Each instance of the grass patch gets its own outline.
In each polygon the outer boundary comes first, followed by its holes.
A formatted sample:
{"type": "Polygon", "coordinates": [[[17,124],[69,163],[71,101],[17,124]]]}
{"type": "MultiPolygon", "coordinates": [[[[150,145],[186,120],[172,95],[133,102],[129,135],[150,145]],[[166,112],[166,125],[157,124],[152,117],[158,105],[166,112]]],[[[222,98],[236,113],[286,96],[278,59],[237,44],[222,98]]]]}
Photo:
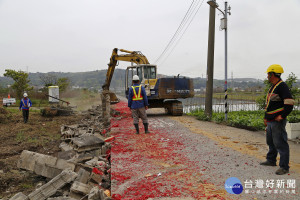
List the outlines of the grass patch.
{"type": "Polygon", "coordinates": [[[20,185],[22,188],[26,189],[30,189],[34,187],[34,185],[29,183],[24,183],[20,185]]]}
{"type": "Polygon", "coordinates": [[[25,141],[26,137],[25,139],[24,131],[19,131],[16,136],[16,140],[17,142],[21,142],[25,141]]]}

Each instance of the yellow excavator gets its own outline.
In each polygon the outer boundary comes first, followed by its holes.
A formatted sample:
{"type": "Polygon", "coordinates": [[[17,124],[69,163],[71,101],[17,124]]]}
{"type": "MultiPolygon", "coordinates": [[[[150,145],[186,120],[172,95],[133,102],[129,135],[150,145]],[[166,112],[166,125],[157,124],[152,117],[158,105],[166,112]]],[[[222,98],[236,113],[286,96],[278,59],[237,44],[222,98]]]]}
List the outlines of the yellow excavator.
{"type": "MultiPolygon", "coordinates": [[[[166,112],[172,115],[183,115],[183,109],[182,102],[176,99],[182,99],[189,98],[194,96],[194,88],[192,80],[190,78],[182,77],[177,76],[169,78],[157,78],[157,66],[150,64],[147,58],[139,51],[131,51],[120,49],[114,48],[108,66],[108,68],[105,82],[102,87],[104,91],[108,92],[115,68],[117,65],[118,61],[125,61],[137,64],[130,66],[126,68],[125,89],[125,94],[128,99],[129,88],[132,82],[132,78],[134,75],[138,75],[140,79],[140,82],[145,88],[148,99],[149,104],[149,108],[165,108],[166,112]],[[124,53],[126,54],[118,54],[118,50],[124,53]]],[[[111,104],[117,103],[120,101],[113,92],[109,92],[111,104]]]]}

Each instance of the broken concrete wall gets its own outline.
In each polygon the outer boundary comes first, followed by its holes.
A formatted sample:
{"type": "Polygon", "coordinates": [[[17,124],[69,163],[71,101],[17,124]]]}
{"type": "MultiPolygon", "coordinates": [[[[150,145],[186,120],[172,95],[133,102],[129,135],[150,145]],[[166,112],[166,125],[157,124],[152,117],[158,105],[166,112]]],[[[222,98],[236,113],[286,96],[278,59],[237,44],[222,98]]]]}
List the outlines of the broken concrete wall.
{"type": "MultiPolygon", "coordinates": [[[[81,199],[100,200],[106,200],[110,199],[110,189],[111,185],[110,178],[110,158],[109,154],[111,146],[109,142],[105,136],[110,134],[103,134],[104,127],[101,106],[98,106],[88,111],[86,118],[82,120],[80,124],[70,125],[64,125],[61,127],[62,143],[59,145],[62,151],[58,153],[58,158],[25,150],[21,154],[18,164],[19,168],[28,170],[45,177],[53,179],[43,185],[27,196],[21,193],[19,193],[12,197],[12,200],[41,200],[45,199],[54,200],[77,200],[81,199]]],[[[105,133],[108,133],[105,128],[105,133]]]]}
{"type": "Polygon", "coordinates": [[[48,178],[52,178],[56,176],[66,169],[69,169],[73,171],[75,168],[75,164],[62,159],[58,159],[58,158],[33,152],[25,150],[21,153],[21,155],[17,165],[19,168],[28,170],[34,172],[39,175],[41,175],[48,178]]]}
{"type": "Polygon", "coordinates": [[[57,190],[61,188],[68,183],[72,182],[77,176],[77,173],[74,172],[70,170],[64,170],[62,173],[55,177],[50,181],[33,192],[28,195],[29,199],[32,200],[44,200],[53,195],[57,192],[57,190]]]}

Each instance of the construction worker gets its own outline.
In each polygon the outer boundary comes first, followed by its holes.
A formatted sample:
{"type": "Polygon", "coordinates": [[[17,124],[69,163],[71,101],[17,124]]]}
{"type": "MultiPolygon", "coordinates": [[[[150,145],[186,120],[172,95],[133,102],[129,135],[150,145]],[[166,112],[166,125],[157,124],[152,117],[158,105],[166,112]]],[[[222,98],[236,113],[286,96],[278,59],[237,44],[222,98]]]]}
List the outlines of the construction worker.
{"type": "Polygon", "coordinates": [[[282,67],[277,64],[273,65],[269,66],[266,73],[268,73],[267,77],[269,82],[272,84],[267,95],[265,112],[264,123],[266,127],[266,140],[269,147],[269,150],[266,156],[267,161],[259,163],[262,165],[271,166],[276,166],[276,162],[277,154],[280,153],[280,160],[279,164],[280,168],[276,172],[277,175],[281,175],[285,174],[289,172],[289,146],[287,140],[287,133],[285,128],[286,124],[286,117],[290,114],[293,109],[294,101],[291,94],[290,90],[285,82],[283,82],[280,75],[284,72],[282,67]]]}
{"type": "Polygon", "coordinates": [[[20,112],[22,110],[23,115],[24,123],[27,123],[28,122],[29,114],[29,109],[32,105],[32,103],[30,99],[29,100],[28,95],[26,92],[23,94],[23,98],[21,100],[19,108],[20,112]]]}
{"type": "Polygon", "coordinates": [[[128,103],[128,107],[131,109],[133,120],[134,125],[136,130],[136,134],[139,134],[139,118],[141,118],[143,122],[145,133],[149,133],[148,127],[148,123],[146,111],[148,108],[148,101],[146,93],[144,87],[140,85],[140,81],[138,76],[134,75],[132,80],[133,84],[129,89],[128,103]]]}

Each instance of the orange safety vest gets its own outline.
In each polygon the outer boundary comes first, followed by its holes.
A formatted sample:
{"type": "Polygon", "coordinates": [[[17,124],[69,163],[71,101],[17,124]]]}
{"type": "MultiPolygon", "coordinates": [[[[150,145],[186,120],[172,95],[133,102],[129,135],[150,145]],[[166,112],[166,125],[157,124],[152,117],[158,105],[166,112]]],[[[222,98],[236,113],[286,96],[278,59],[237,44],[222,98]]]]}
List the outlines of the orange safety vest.
{"type": "Polygon", "coordinates": [[[143,100],[143,96],[141,96],[141,85],[137,86],[131,86],[133,90],[134,94],[133,98],[131,99],[134,101],[143,100]],[[138,87],[139,88],[138,93],[138,94],[137,96],[135,88],[138,87]]]}

